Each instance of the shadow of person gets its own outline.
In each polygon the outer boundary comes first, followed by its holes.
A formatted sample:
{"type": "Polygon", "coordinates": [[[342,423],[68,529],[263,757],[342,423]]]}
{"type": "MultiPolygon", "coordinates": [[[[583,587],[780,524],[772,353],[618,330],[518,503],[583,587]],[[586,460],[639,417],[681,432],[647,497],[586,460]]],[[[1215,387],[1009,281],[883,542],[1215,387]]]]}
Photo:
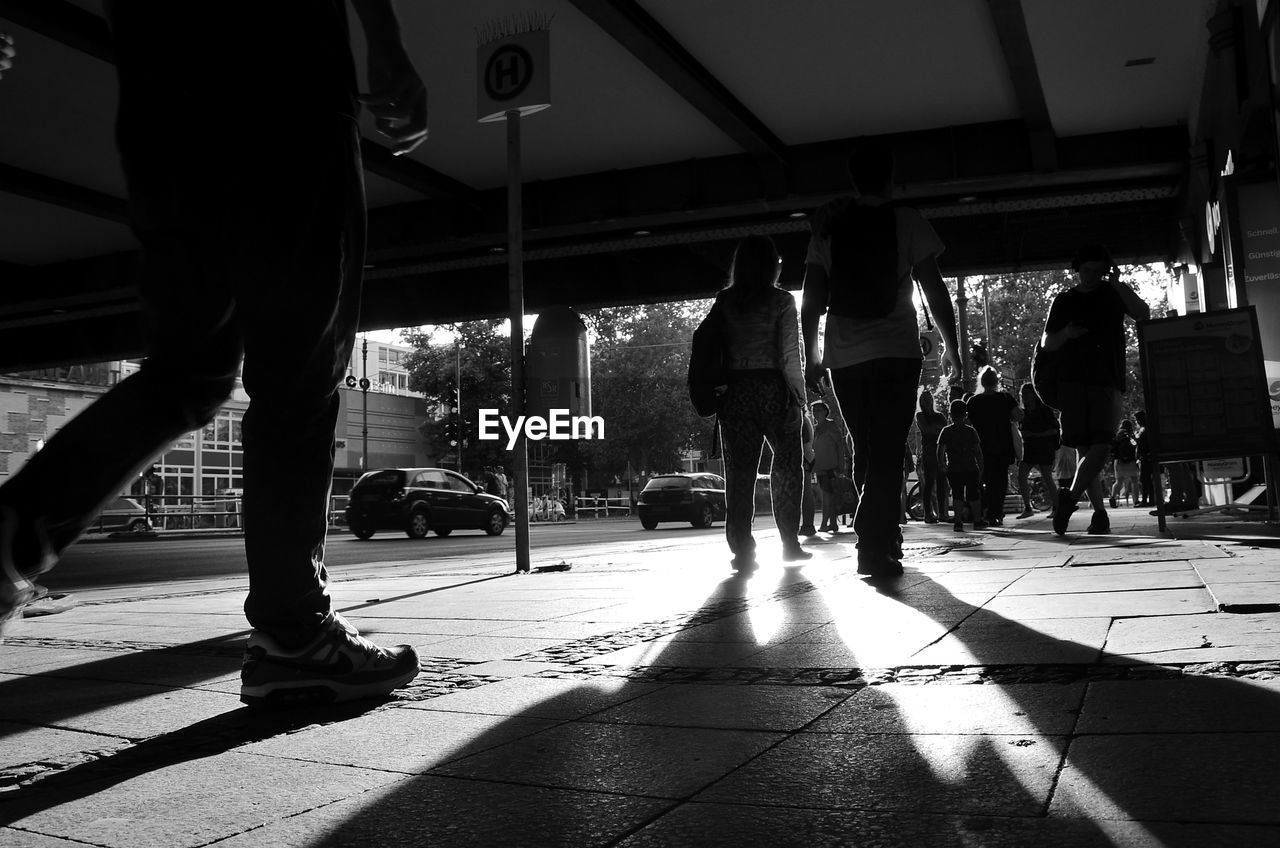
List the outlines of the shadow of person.
{"type": "MultiPolygon", "coordinates": [[[[292,733],[241,737],[237,753],[379,773],[387,782],[231,837],[220,845],[344,846],[373,844],[639,846],[687,845],[1274,845],[1277,841],[1276,778],[1261,769],[1278,753],[1280,690],[1224,677],[1186,677],[1141,660],[1105,664],[1100,647],[983,608],[996,591],[1034,568],[982,582],[972,573],[909,574],[879,591],[829,562],[804,569],[771,570],[723,581],[693,610],[517,657],[544,670],[441,695],[409,695],[390,707],[292,733]],[[944,648],[967,652],[961,663],[922,663],[944,648]]],[[[22,826],[40,831],[38,815],[22,826]]]]}

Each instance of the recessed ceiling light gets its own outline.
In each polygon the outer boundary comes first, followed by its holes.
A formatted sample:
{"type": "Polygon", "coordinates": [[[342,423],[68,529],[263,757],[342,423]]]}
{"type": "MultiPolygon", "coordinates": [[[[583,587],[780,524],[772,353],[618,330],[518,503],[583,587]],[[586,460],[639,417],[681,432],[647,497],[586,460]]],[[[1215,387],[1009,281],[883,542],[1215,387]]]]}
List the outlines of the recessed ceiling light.
{"type": "Polygon", "coordinates": [[[963,203],[972,203],[977,201],[977,196],[971,195],[966,195],[958,198],[958,202],[963,203]]]}
{"type": "Polygon", "coordinates": [[[1134,67],[1154,64],[1156,57],[1152,56],[1150,57],[1134,58],[1125,62],[1124,67],[1134,67]]]}
{"type": "Polygon", "coordinates": [[[636,236],[647,236],[651,234],[650,230],[643,229],[635,230],[633,234],[636,236]]]}
{"type": "Polygon", "coordinates": [[[803,211],[797,211],[789,214],[789,217],[795,219],[803,218],[807,217],[808,213],[803,211]]]}
{"type": "Polygon", "coordinates": [[[506,249],[501,246],[494,246],[489,249],[491,253],[504,253],[506,249]]]}

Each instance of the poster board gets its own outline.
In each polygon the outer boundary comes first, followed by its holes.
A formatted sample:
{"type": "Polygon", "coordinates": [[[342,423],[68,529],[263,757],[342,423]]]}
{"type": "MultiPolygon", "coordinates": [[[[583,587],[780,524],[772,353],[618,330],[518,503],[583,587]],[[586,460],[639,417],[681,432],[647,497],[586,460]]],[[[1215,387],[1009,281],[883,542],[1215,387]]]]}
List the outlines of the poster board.
{"type": "Polygon", "coordinates": [[[1255,308],[1247,307],[1140,322],[1137,326],[1147,410],[1148,425],[1153,451],[1162,463],[1267,454],[1277,450],[1255,308]]]}

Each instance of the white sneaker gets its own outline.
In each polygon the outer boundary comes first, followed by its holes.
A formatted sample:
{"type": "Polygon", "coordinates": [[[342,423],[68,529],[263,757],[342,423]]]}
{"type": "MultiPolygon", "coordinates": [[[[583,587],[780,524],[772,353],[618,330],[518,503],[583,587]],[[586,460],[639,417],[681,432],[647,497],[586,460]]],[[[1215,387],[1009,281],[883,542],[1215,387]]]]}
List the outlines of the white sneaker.
{"type": "Polygon", "coordinates": [[[406,645],[384,648],[359,635],[358,630],[337,612],[331,612],[312,641],[298,649],[288,650],[281,647],[270,637],[256,630],[251,633],[242,663],[241,701],[252,706],[286,707],[338,702],[385,695],[411,681],[419,673],[419,658],[413,647],[406,645]]]}

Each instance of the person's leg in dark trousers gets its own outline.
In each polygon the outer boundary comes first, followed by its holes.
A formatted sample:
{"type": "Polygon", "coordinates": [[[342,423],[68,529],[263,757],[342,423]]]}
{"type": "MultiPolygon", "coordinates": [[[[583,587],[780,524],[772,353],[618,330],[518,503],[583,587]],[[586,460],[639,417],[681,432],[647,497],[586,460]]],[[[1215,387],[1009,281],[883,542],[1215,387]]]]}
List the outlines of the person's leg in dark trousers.
{"type": "Polygon", "coordinates": [[[986,520],[992,524],[1002,523],[1004,512],[1004,504],[1008,486],[1008,469],[1011,457],[992,455],[985,458],[982,480],[982,505],[986,520]]]}
{"type": "Polygon", "coordinates": [[[801,500],[801,533],[805,535],[816,535],[816,530],[814,523],[814,519],[816,511],[816,506],[812,480],[812,474],[807,463],[802,467],[801,500]]]}
{"type": "Polygon", "coordinates": [[[801,516],[803,468],[803,457],[801,439],[802,413],[800,407],[788,403],[789,397],[784,383],[779,376],[780,398],[770,401],[765,410],[769,425],[765,430],[765,438],[773,452],[770,474],[770,486],[773,514],[783,547],[783,558],[789,561],[809,558],[800,545],[798,537],[801,516]]]}
{"type": "Polygon", "coordinates": [[[355,124],[336,117],[326,131],[329,146],[315,145],[311,155],[282,170],[276,162],[269,196],[254,199],[254,217],[262,237],[246,247],[245,264],[253,267],[236,290],[245,332],[244,386],[251,399],[243,421],[246,550],[251,586],[244,608],[251,624],[286,643],[304,640],[331,609],[323,560],[334,455],[333,439],[339,407],[338,387],[349,361],[359,314],[360,279],[364,253],[364,194],[355,124]],[[279,497],[279,482],[288,479],[290,496],[279,497]]]}
{"type": "Polygon", "coordinates": [[[930,457],[931,449],[927,448],[921,454],[919,463],[920,491],[925,523],[936,523],[939,519],[939,513],[945,514],[945,506],[939,497],[935,508],[935,498],[938,494],[939,471],[936,456],[930,457]]]}
{"type": "Polygon", "coordinates": [[[765,429],[761,421],[757,381],[747,377],[732,377],[720,420],[726,479],[726,504],[725,535],[736,569],[750,568],[754,561],[755,543],[752,533],[755,505],[754,501],[756,476],[764,441],[765,429]]]}
{"type": "Polygon", "coordinates": [[[832,383],[845,419],[854,441],[854,473],[862,488],[854,524],[858,539],[860,570],[866,562],[871,570],[899,568],[902,537],[898,521],[902,472],[902,459],[914,413],[917,387],[921,364],[918,359],[895,359],[875,360],[831,371],[832,383]],[[896,566],[888,566],[885,561],[892,561],[896,566]]]}

